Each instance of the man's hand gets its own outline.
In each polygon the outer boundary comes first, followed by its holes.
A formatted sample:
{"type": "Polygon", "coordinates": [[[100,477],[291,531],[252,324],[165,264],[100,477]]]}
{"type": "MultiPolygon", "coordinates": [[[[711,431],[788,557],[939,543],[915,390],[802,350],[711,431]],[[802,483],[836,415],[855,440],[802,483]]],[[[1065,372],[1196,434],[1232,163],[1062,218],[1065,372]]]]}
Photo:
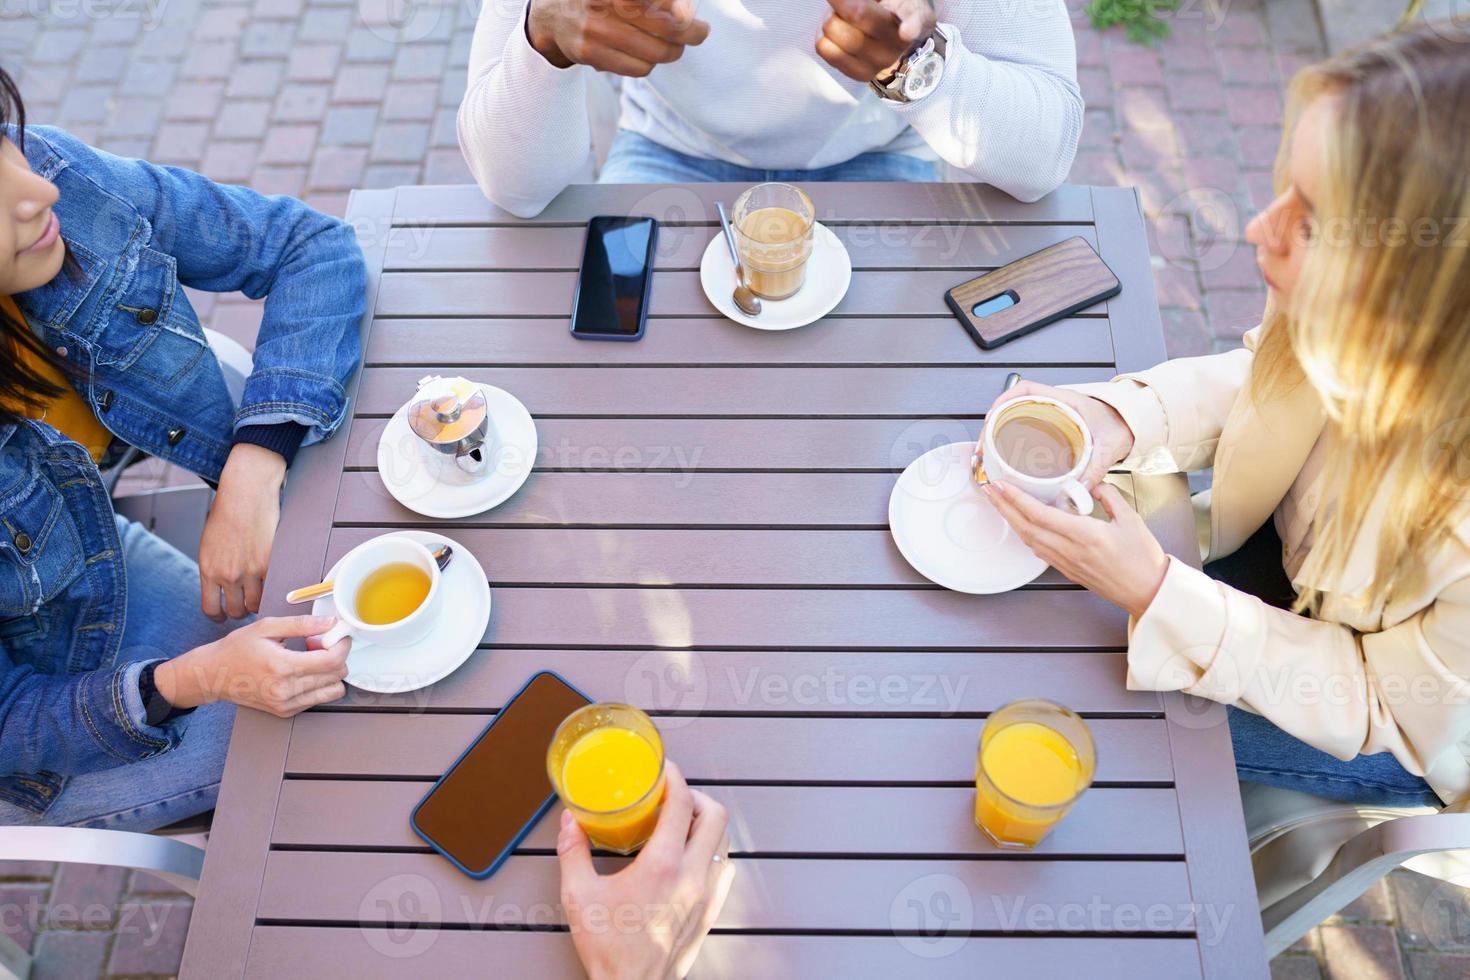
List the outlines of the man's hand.
{"type": "Polygon", "coordinates": [[[279,518],[280,492],[286,473],[285,461],[279,454],[259,446],[243,443],[234,446],[222,472],[219,488],[212,503],[200,543],[201,606],[205,614],[218,623],[227,616],[237,619],[259,611],[264,579],[279,518]]]}
{"type": "Polygon", "coordinates": [[[533,0],[527,19],[527,33],[532,46],[553,65],[562,69],[578,63],[623,76],[640,77],[648,75],[655,65],[679,60],[686,46],[702,44],[709,32],[709,24],[694,17],[692,0],[533,0]]]}
{"type": "Polygon", "coordinates": [[[575,949],[590,980],[633,977],[660,978],[685,976],[724,903],[735,872],[728,859],[727,814],[723,806],[701,792],[691,791],[674,762],[666,763],[666,792],[654,834],[638,856],[615,874],[600,876],[593,866],[588,839],[569,811],[564,811],[557,846],[561,875],[561,897],[575,949]]]}
{"type": "Polygon", "coordinates": [[[159,693],[175,708],[189,708],[222,700],[268,712],[279,717],[289,717],[312,706],[339,699],[345,695],[346,659],[351,646],[350,636],[323,650],[316,638],[336,624],[333,617],[296,616],[260,619],[216,641],[193,649],[157,666],[154,677],[159,693]],[[294,637],[308,637],[306,652],[288,649],[282,641],[294,637]]]}
{"type": "Polygon", "coordinates": [[[823,35],[817,40],[816,51],[826,61],[849,78],[862,82],[871,81],[882,71],[894,65],[916,41],[928,36],[936,26],[935,13],[929,0],[827,0],[834,11],[824,24],[823,35]]]}

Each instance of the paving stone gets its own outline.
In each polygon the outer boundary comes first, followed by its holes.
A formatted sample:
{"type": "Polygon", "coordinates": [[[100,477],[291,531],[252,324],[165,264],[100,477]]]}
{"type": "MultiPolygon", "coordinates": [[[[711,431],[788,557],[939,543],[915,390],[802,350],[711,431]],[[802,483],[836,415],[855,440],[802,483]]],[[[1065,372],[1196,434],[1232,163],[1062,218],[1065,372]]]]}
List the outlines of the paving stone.
{"type": "Polygon", "coordinates": [[[1282,121],[1283,112],[1281,96],[1273,89],[1249,87],[1234,87],[1228,90],[1227,113],[1233,124],[1241,126],[1266,126],[1279,127],[1282,121]]]}
{"type": "Polygon", "coordinates": [[[1410,951],[1406,955],[1412,980],[1463,980],[1470,975],[1470,955],[1451,955],[1410,951]]]}
{"type": "Polygon", "coordinates": [[[287,78],[297,81],[333,81],[337,75],[342,56],[343,49],[340,43],[328,43],[302,44],[298,43],[291,51],[288,63],[287,78]]]}
{"type": "Polygon", "coordinates": [[[169,122],[160,126],[154,141],[153,153],[159,163],[197,164],[203,158],[209,134],[209,125],[202,123],[169,122]]]}
{"type": "Polygon", "coordinates": [[[1209,315],[1211,331],[1216,338],[1232,338],[1238,341],[1243,334],[1261,323],[1266,299],[1264,288],[1254,290],[1230,290],[1216,289],[1208,291],[1204,298],[1206,311],[1209,315]]]}
{"type": "Polygon", "coordinates": [[[1470,952],[1470,891],[1415,872],[1400,869],[1389,875],[1389,887],[1393,897],[1400,932],[1406,946],[1442,951],[1470,952]]]}
{"type": "Polygon", "coordinates": [[[1394,919],[1393,903],[1387,879],[1381,879],[1376,882],[1360,896],[1341,910],[1338,916],[1343,920],[1351,922],[1369,922],[1392,923],[1394,919]]]}
{"type": "Polygon", "coordinates": [[[178,971],[192,907],[184,902],[137,901],[124,904],[119,911],[117,932],[108,966],[111,974],[172,974],[178,971]]]}
{"type": "Polygon", "coordinates": [[[9,883],[0,885],[0,922],[0,932],[8,936],[22,948],[29,951],[35,934],[39,932],[45,921],[49,883],[9,883]]]}
{"type": "Polygon", "coordinates": [[[249,181],[249,186],[265,195],[283,195],[299,197],[306,186],[307,168],[303,166],[283,166],[261,165],[256,168],[249,181]]]}
{"type": "Polygon", "coordinates": [[[288,83],[282,87],[275,104],[273,119],[278,122],[317,122],[324,116],[329,102],[330,88],[326,83],[288,83]]]}
{"type": "Polygon", "coordinates": [[[308,179],[309,186],[317,190],[349,190],[361,185],[362,177],[368,161],[368,150],[360,148],[338,147],[322,147],[317,150],[308,179]]]}
{"type": "Polygon", "coordinates": [[[33,955],[31,980],[85,980],[102,976],[111,935],[102,931],[47,931],[37,938],[33,955]]]}
{"type": "Polygon", "coordinates": [[[412,163],[423,159],[428,145],[429,127],[427,123],[385,122],[379,124],[372,146],[371,158],[374,162],[391,163],[412,163]]]}
{"type": "Polygon", "coordinates": [[[438,81],[396,83],[388,89],[383,105],[383,119],[388,120],[422,120],[432,118],[437,110],[440,88],[438,81]]]}
{"type": "Polygon", "coordinates": [[[127,873],[123,868],[75,864],[62,864],[57,874],[49,902],[48,923],[50,928],[99,928],[111,925],[122,895],[127,873]]]}
{"type": "Polygon", "coordinates": [[[359,145],[366,146],[372,143],[377,124],[378,110],[375,106],[343,106],[329,109],[323,119],[321,140],[324,145],[359,145]]]}
{"type": "Polygon", "coordinates": [[[306,164],[310,162],[318,141],[319,127],[314,125],[276,125],[269,129],[262,144],[259,158],[262,163],[285,164],[306,164]]]}
{"type": "Polygon", "coordinates": [[[172,120],[205,120],[214,118],[219,111],[224,91],[224,82],[186,82],[178,85],[170,94],[166,103],[165,112],[166,118],[172,120]]]}
{"type": "Polygon", "coordinates": [[[384,65],[347,65],[338,74],[332,96],[333,103],[381,103],[386,94],[391,69],[384,65]]]}
{"type": "Polygon", "coordinates": [[[264,100],[244,100],[232,99],[225,103],[219,112],[214,125],[214,136],[223,139],[256,140],[262,139],[268,130],[271,113],[271,103],[264,100]]]}
{"type": "Polygon", "coordinates": [[[1324,958],[1329,974],[1335,977],[1350,977],[1356,980],[1405,980],[1402,960],[1393,928],[1384,926],[1324,926],[1320,928],[1324,958]]]}
{"type": "Polygon", "coordinates": [[[6,881],[36,879],[51,880],[59,866],[51,862],[39,861],[5,861],[0,863],[0,881],[6,881]]]}
{"type": "Polygon", "coordinates": [[[1321,973],[1319,965],[1315,959],[1307,956],[1289,955],[1283,954],[1272,960],[1270,966],[1272,980],[1319,980],[1321,973]]]}

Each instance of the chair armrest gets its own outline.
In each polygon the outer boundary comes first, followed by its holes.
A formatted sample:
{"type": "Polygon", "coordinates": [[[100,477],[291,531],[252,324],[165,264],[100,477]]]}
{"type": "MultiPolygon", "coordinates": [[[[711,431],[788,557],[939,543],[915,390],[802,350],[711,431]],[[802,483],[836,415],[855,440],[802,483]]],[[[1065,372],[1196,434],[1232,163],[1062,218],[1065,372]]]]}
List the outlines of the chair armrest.
{"type": "Polygon", "coordinates": [[[176,839],[135,832],[66,827],[2,827],[0,831],[0,861],[40,861],[88,864],[132,868],[149,872],[163,878],[192,896],[196,894],[205,854],[203,849],[176,839]]]}
{"type": "MultiPolygon", "coordinates": [[[[1394,868],[1417,855],[1470,848],[1470,813],[1446,812],[1396,817],[1365,829],[1342,844],[1326,867],[1310,882],[1261,911],[1268,956],[1274,956],[1327,917],[1341,909],[1394,868]]],[[[1279,852],[1284,860],[1290,860],[1290,851],[1301,843],[1294,841],[1290,830],[1263,846],[1255,857],[1269,866],[1274,852],[1279,852]]]]}

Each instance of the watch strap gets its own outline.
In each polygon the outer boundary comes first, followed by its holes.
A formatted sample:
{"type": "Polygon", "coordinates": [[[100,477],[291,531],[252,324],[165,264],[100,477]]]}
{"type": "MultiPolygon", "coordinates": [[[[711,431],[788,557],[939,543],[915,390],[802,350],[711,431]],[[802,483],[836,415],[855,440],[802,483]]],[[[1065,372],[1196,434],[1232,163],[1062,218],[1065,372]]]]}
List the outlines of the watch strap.
{"type": "Polygon", "coordinates": [[[194,708],[176,708],[159,691],[156,685],[154,674],[157,667],[162,661],[154,661],[145,664],[138,677],[138,687],[145,713],[145,721],[148,725],[156,727],[193,712],[194,708]]]}
{"type": "Polygon", "coordinates": [[[911,101],[903,92],[903,80],[916,56],[928,46],[932,39],[933,45],[932,53],[942,59],[947,55],[947,39],[943,31],[936,25],[929,35],[914,42],[910,49],[891,66],[883,70],[869,82],[870,87],[883,99],[904,103],[911,101]]]}

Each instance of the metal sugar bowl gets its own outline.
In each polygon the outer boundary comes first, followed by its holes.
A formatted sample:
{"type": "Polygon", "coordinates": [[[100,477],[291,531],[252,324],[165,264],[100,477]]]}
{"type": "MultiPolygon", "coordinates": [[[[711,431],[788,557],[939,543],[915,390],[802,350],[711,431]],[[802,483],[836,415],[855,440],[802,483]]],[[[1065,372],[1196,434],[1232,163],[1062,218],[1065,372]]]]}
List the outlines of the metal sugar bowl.
{"type": "Polygon", "coordinates": [[[461,377],[428,376],[419,381],[417,394],[408,407],[407,417],[410,428],[432,451],[431,456],[446,463],[452,460],[452,468],[446,466],[441,474],[448,477],[455,471],[473,477],[484,475],[492,466],[494,439],[485,395],[478,384],[461,377]]]}

